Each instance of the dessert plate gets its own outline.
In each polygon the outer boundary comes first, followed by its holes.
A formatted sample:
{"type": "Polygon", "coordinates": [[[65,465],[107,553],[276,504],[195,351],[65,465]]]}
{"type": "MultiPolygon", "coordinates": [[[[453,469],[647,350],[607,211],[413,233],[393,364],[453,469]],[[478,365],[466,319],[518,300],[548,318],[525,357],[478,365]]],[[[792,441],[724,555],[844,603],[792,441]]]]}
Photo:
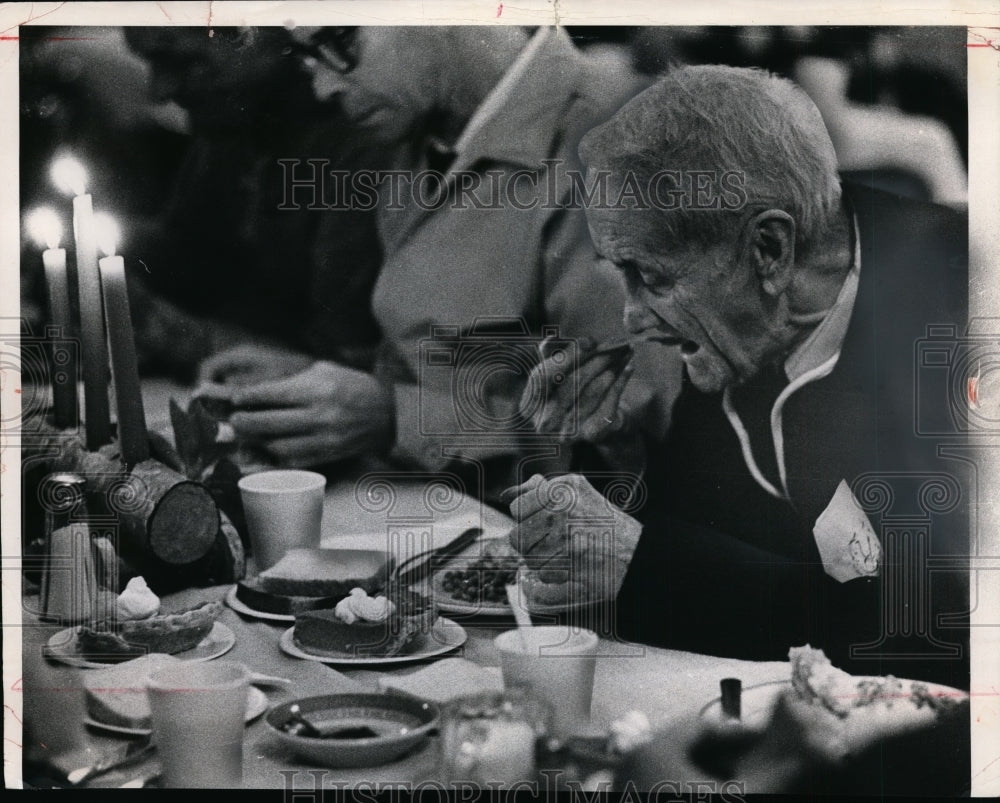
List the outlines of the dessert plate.
{"type": "MultiPolygon", "coordinates": [[[[80,653],[77,636],[78,628],[70,627],[59,631],[52,635],[44,647],[45,656],[61,663],[78,668],[103,668],[115,663],[120,663],[120,659],[116,660],[97,660],[95,656],[90,657],[80,653]]],[[[221,656],[228,652],[236,644],[236,637],[232,630],[226,625],[216,621],[207,636],[196,647],[174,654],[178,659],[196,662],[208,661],[221,656]]]]}
{"type": "Polygon", "coordinates": [[[405,654],[390,656],[339,657],[309,653],[294,643],[293,636],[294,626],[283,633],[279,643],[282,651],[291,656],[307,660],[339,665],[364,666],[394,664],[420,660],[444,654],[464,644],[467,638],[466,630],[452,620],[440,616],[429,634],[419,637],[405,654]]]}
{"type": "MultiPolygon", "coordinates": [[[[251,685],[249,688],[245,720],[248,724],[262,715],[268,709],[268,699],[266,693],[251,685]]],[[[151,730],[146,728],[134,728],[104,723],[89,716],[85,716],[83,721],[87,726],[112,733],[133,736],[147,736],[151,734],[151,730]]]]}
{"type": "Polygon", "coordinates": [[[236,612],[249,617],[266,621],[283,622],[295,622],[295,614],[281,614],[259,611],[249,606],[237,597],[237,588],[235,585],[225,597],[225,603],[236,612]]]}

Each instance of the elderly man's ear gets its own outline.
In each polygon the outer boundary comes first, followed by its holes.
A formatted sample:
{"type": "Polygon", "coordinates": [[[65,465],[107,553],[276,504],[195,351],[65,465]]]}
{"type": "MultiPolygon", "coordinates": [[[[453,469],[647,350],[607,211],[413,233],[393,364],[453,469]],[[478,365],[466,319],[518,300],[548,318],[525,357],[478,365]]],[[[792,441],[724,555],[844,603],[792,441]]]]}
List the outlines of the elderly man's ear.
{"type": "Polygon", "coordinates": [[[771,209],[757,214],[747,227],[743,247],[744,264],[749,264],[758,276],[764,292],[771,296],[780,296],[791,283],[795,260],[794,246],[795,242],[795,223],[793,217],[781,210],[771,209]]]}

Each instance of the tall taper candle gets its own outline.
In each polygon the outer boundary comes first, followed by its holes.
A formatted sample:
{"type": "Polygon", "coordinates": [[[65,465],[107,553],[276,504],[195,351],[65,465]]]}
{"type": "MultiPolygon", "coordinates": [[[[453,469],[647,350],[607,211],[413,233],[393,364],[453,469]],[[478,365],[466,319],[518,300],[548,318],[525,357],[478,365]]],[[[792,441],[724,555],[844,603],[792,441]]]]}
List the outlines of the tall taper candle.
{"type": "Polygon", "coordinates": [[[77,346],[74,337],[65,250],[59,247],[63,231],[62,222],[58,214],[50,207],[38,207],[29,212],[25,219],[27,233],[43,250],[42,256],[49,309],[48,323],[57,334],[48,337],[50,361],[54,424],[60,428],[78,426],[77,374],[78,370],[77,346]]]}
{"type": "Polygon", "coordinates": [[[73,215],[79,294],[84,385],[86,437],[88,449],[94,450],[111,441],[110,413],[107,389],[108,375],[108,352],[104,329],[104,320],[97,258],[96,235],[94,230],[92,200],[90,194],[78,194],[73,201],[73,215]]]}
{"type": "Polygon", "coordinates": [[[74,427],[78,422],[77,371],[77,351],[72,342],[73,332],[65,248],[49,248],[42,253],[47,288],[50,324],[61,331],[60,340],[52,340],[52,384],[54,424],[60,428],[74,427]],[[64,355],[64,359],[56,355],[64,355]]]}
{"type": "Polygon", "coordinates": [[[143,403],[139,381],[134,337],[129,304],[123,258],[119,256],[108,256],[101,259],[99,263],[108,335],[110,345],[118,420],[118,440],[123,459],[129,468],[149,457],[149,453],[143,403]]]}

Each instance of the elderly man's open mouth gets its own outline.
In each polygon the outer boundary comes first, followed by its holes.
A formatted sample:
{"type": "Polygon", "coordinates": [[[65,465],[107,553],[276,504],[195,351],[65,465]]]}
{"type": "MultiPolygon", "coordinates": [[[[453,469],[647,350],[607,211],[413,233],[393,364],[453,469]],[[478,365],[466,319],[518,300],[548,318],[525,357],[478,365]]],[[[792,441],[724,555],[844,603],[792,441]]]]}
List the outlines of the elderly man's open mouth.
{"type": "Polygon", "coordinates": [[[658,334],[645,338],[646,340],[670,346],[680,346],[682,355],[692,355],[700,349],[700,345],[696,342],[692,340],[686,339],[679,335],[658,334]]]}

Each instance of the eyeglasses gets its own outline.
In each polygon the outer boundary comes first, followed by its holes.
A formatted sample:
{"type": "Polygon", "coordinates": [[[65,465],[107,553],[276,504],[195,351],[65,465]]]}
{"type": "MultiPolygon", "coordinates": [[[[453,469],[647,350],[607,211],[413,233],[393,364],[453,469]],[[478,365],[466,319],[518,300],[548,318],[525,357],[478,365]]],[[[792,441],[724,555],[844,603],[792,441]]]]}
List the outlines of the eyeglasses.
{"type": "Polygon", "coordinates": [[[298,42],[294,44],[293,51],[301,58],[313,58],[339,73],[347,74],[357,66],[358,56],[357,27],[325,27],[319,29],[313,34],[308,43],[298,42]]]}

